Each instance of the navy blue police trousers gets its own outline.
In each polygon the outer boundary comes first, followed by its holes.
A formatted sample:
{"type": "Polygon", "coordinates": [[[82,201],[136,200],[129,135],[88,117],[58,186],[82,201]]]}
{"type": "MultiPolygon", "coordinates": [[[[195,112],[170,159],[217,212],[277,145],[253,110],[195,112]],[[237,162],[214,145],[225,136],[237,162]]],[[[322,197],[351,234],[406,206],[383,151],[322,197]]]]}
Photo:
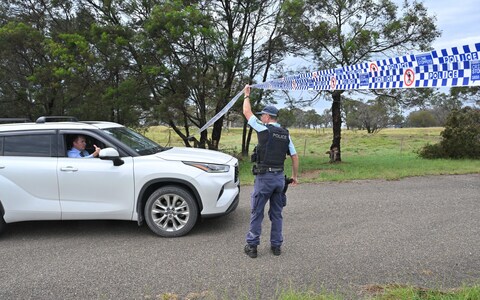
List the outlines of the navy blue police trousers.
{"type": "Polygon", "coordinates": [[[283,195],[283,191],[285,183],[284,173],[282,171],[278,172],[269,172],[256,175],[253,192],[251,196],[251,205],[250,228],[246,236],[246,241],[249,245],[256,246],[260,244],[260,237],[262,229],[262,223],[264,216],[264,210],[267,202],[269,201],[269,209],[268,213],[271,223],[271,229],[270,240],[271,246],[281,246],[283,242],[283,236],[282,232],[283,220],[282,214],[284,198],[283,195]]]}

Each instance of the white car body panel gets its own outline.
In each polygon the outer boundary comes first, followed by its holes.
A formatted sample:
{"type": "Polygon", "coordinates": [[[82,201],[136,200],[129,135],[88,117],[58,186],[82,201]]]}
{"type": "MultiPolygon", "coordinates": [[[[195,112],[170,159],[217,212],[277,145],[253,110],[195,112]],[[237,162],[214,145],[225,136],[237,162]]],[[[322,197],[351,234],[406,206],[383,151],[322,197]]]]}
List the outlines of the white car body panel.
{"type": "Polygon", "coordinates": [[[14,222],[32,220],[60,220],[61,216],[61,212],[59,200],[57,178],[57,158],[27,157],[16,157],[0,156],[0,186],[2,195],[1,199],[4,209],[9,212],[4,218],[6,222],[14,222]]]}
{"type": "Polygon", "coordinates": [[[96,159],[59,158],[59,166],[58,171],[60,200],[63,220],[82,219],[116,219],[131,220],[134,208],[134,186],[133,161],[131,157],[123,158],[124,164],[120,166],[114,166],[112,161],[96,159]]]}
{"type": "Polygon", "coordinates": [[[204,162],[220,164],[227,164],[233,157],[222,152],[203,149],[193,148],[184,148],[174,147],[175,148],[155,154],[158,157],[167,160],[181,161],[204,162]]]}

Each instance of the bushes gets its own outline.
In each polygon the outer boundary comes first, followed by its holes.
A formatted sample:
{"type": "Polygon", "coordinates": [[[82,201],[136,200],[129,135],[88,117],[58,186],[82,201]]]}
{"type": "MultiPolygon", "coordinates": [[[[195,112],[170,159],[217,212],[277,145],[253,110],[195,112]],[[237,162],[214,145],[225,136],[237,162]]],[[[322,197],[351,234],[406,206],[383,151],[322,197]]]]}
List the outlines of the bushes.
{"type": "Polygon", "coordinates": [[[476,159],[480,158],[480,109],[466,107],[459,110],[453,110],[448,117],[446,123],[444,131],[441,132],[442,139],[439,144],[432,145],[428,145],[419,151],[419,155],[424,158],[453,158],[457,159],[462,158],[469,158],[476,159]]]}

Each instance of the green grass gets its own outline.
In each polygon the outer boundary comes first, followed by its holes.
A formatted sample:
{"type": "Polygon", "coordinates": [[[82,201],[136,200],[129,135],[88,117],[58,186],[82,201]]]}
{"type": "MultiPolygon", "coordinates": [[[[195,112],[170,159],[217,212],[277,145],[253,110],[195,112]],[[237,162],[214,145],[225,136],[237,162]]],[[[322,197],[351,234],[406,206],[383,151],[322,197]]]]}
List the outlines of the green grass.
{"type": "MultiPolygon", "coordinates": [[[[480,285],[464,286],[459,288],[446,290],[432,289],[428,289],[411,286],[405,286],[393,284],[391,285],[370,285],[365,287],[354,299],[377,300],[476,300],[480,299],[480,285]]],[[[313,291],[297,291],[291,288],[280,292],[276,299],[281,300],[336,300],[351,299],[350,297],[346,298],[344,296],[326,291],[318,293],[313,291]]],[[[204,293],[199,294],[195,293],[191,293],[186,299],[219,299],[213,294],[208,295],[204,293]]],[[[158,295],[156,299],[173,300],[181,299],[179,295],[169,293],[161,295],[158,295]]],[[[239,299],[249,299],[247,295],[239,299]]],[[[225,296],[220,299],[230,299],[225,296]]]]}
{"type": "MultiPolygon", "coordinates": [[[[329,149],[332,139],[331,128],[317,130],[301,129],[291,129],[290,132],[300,159],[300,172],[299,179],[300,183],[329,181],[342,181],[372,179],[380,179],[395,180],[411,176],[480,173],[480,160],[453,160],[445,159],[428,160],[417,157],[417,151],[427,144],[434,144],[440,141],[442,128],[417,128],[385,129],[376,134],[369,134],[364,131],[356,131],[342,130],[342,163],[330,164],[328,155],[324,153],[329,149]]],[[[251,172],[251,164],[248,157],[240,157],[241,149],[241,137],[242,131],[239,127],[223,131],[219,147],[221,151],[230,153],[240,159],[240,179],[242,183],[247,185],[252,184],[254,178],[251,172]]],[[[145,134],[162,145],[169,146],[184,146],[181,140],[172,130],[165,127],[151,127],[145,134]]],[[[287,174],[290,174],[291,167],[289,158],[286,162],[287,174]]],[[[256,135],[251,138],[256,144],[256,135]]],[[[253,149],[254,143],[249,148],[253,149]]]]}
{"type": "MultiPolygon", "coordinates": [[[[459,288],[447,290],[428,289],[409,286],[392,285],[380,286],[372,286],[374,285],[366,287],[368,288],[362,291],[363,296],[359,296],[358,299],[381,300],[476,300],[480,299],[480,285],[466,286],[459,288]]],[[[344,299],[342,296],[326,292],[322,293],[308,292],[300,292],[293,290],[289,290],[281,293],[278,299],[281,300],[339,300],[344,299]]]]}
{"type": "MultiPolygon", "coordinates": [[[[342,131],[342,163],[329,164],[329,157],[325,152],[329,149],[332,139],[331,129],[320,130],[294,129],[290,131],[300,158],[300,183],[330,181],[341,181],[371,179],[381,179],[394,180],[411,176],[480,173],[480,160],[450,160],[446,159],[430,160],[419,158],[416,152],[427,144],[434,144],[440,141],[442,128],[403,128],[401,129],[385,129],[376,134],[369,134],[364,131],[342,131]]],[[[248,158],[239,157],[241,150],[241,129],[235,128],[223,132],[220,146],[220,150],[234,155],[240,158],[240,177],[242,184],[252,184],[254,178],[251,174],[251,164],[248,158]]],[[[288,158],[286,164],[287,174],[290,174],[291,165],[288,158]]],[[[256,142],[256,135],[252,139],[256,142]]]]}
{"type": "Polygon", "coordinates": [[[476,300],[480,299],[480,285],[475,285],[470,287],[464,286],[460,288],[447,290],[435,290],[420,288],[409,286],[404,286],[393,285],[389,286],[380,287],[372,299],[375,300],[476,300]]]}

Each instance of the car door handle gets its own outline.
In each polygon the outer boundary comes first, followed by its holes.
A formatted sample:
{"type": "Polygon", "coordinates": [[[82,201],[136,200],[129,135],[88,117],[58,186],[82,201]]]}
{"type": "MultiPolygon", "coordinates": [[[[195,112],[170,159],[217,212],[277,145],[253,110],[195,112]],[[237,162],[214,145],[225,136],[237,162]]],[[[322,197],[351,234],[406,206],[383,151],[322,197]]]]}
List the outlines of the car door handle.
{"type": "Polygon", "coordinates": [[[78,168],[72,167],[73,166],[69,166],[65,167],[61,167],[60,169],[61,171],[70,172],[74,172],[78,171],[78,168]]]}
{"type": "Polygon", "coordinates": [[[1,166],[0,164],[0,169],[4,169],[5,167],[6,166],[1,166]]]}

